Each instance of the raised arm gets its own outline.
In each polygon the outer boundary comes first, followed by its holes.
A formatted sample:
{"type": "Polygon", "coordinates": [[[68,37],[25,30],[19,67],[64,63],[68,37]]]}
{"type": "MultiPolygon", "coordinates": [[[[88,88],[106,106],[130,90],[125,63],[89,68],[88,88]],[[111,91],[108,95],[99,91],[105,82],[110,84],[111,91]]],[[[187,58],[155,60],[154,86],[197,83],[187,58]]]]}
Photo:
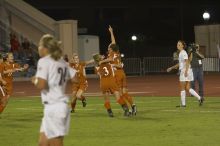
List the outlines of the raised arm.
{"type": "Polygon", "coordinates": [[[113,32],[113,28],[109,25],[109,30],[111,37],[111,44],[116,44],[115,37],[113,32]]]}

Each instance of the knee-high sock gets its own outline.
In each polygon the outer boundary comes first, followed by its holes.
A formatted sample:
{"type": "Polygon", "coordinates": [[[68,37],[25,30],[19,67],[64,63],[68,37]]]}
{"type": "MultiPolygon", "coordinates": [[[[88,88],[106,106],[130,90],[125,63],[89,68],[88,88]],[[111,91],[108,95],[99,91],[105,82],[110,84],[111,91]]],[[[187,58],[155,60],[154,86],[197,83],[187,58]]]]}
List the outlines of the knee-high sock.
{"type": "Polygon", "coordinates": [[[73,100],[71,104],[72,111],[73,110],[75,110],[76,102],[78,100],[73,100]]]}
{"type": "Polygon", "coordinates": [[[202,98],[191,88],[189,90],[189,93],[195,97],[199,100],[202,98]]]}
{"type": "Polygon", "coordinates": [[[135,103],[133,103],[133,99],[128,93],[124,93],[122,96],[126,99],[131,106],[135,103]]]}
{"type": "Polygon", "coordinates": [[[104,105],[107,110],[111,109],[111,106],[109,101],[105,101],[105,104],[104,105]]]}
{"type": "Polygon", "coordinates": [[[0,105],[0,114],[4,111],[5,107],[6,106],[0,105]]]}
{"type": "Polygon", "coordinates": [[[184,106],[186,105],[186,93],[184,89],[182,92],[181,90],[181,105],[184,106]]]}

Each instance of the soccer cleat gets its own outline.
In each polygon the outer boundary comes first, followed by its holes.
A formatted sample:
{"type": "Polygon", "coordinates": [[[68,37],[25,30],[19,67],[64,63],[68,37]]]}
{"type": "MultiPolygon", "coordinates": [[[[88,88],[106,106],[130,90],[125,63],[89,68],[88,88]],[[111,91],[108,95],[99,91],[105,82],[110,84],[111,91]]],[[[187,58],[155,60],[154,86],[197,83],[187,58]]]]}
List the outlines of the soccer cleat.
{"type": "Polygon", "coordinates": [[[175,107],[179,108],[184,107],[182,108],[186,108],[186,105],[178,105],[175,107]]]}
{"type": "Polygon", "coordinates": [[[131,114],[134,115],[138,114],[137,113],[137,107],[134,103],[132,106],[132,110],[131,114]]]}
{"type": "Polygon", "coordinates": [[[108,109],[107,112],[109,117],[114,117],[113,113],[111,109],[108,109]]]}
{"type": "Polygon", "coordinates": [[[124,111],[124,116],[130,117],[129,116],[131,115],[127,106],[128,105],[122,105],[122,107],[124,111]]]}
{"type": "Polygon", "coordinates": [[[73,109],[72,108],[71,113],[75,113],[75,110],[73,109]]]}
{"type": "Polygon", "coordinates": [[[82,101],[82,106],[85,107],[86,107],[87,103],[85,97],[82,101]]]}
{"type": "Polygon", "coordinates": [[[199,101],[199,106],[202,106],[204,100],[203,99],[202,97],[199,101]]]}

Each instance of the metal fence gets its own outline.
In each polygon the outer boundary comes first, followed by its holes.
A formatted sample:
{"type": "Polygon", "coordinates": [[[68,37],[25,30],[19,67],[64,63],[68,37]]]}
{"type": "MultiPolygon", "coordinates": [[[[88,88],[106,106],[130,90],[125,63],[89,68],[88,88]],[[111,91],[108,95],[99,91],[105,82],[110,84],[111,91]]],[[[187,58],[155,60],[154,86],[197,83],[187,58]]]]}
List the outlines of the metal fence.
{"type": "MultiPolygon", "coordinates": [[[[165,73],[167,68],[175,64],[172,57],[147,57],[142,59],[138,58],[127,58],[123,59],[124,67],[126,74],[131,75],[144,75],[148,73],[165,73]]],[[[203,61],[203,70],[207,72],[219,72],[220,70],[220,60],[217,58],[205,58],[203,61]]]]}
{"type": "Polygon", "coordinates": [[[125,58],[127,59],[123,59],[124,67],[124,71],[125,69],[126,74],[133,75],[142,75],[142,62],[140,58],[125,58]]]}

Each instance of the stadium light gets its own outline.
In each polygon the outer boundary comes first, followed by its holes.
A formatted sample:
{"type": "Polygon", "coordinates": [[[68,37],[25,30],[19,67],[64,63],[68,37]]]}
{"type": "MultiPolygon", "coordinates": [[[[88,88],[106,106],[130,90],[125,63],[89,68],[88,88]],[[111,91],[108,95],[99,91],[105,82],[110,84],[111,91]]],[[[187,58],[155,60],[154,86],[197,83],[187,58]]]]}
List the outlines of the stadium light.
{"type": "Polygon", "coordinates": [[[135,35],[134,35],[131,37],[132,41],[136,41],[137,40],[137,36],[135,35]]]}
{"type": "Polygon", "coordinates": [[[203,18],[206,22],[207,21],[210,19],[210,14],[208,12],[204,12],[203,14],[203,18]]]}
{"type": "Polygon", "coordinates": [[[122,53],[121,56],[122,58],[126,56],[122,53]]]}

